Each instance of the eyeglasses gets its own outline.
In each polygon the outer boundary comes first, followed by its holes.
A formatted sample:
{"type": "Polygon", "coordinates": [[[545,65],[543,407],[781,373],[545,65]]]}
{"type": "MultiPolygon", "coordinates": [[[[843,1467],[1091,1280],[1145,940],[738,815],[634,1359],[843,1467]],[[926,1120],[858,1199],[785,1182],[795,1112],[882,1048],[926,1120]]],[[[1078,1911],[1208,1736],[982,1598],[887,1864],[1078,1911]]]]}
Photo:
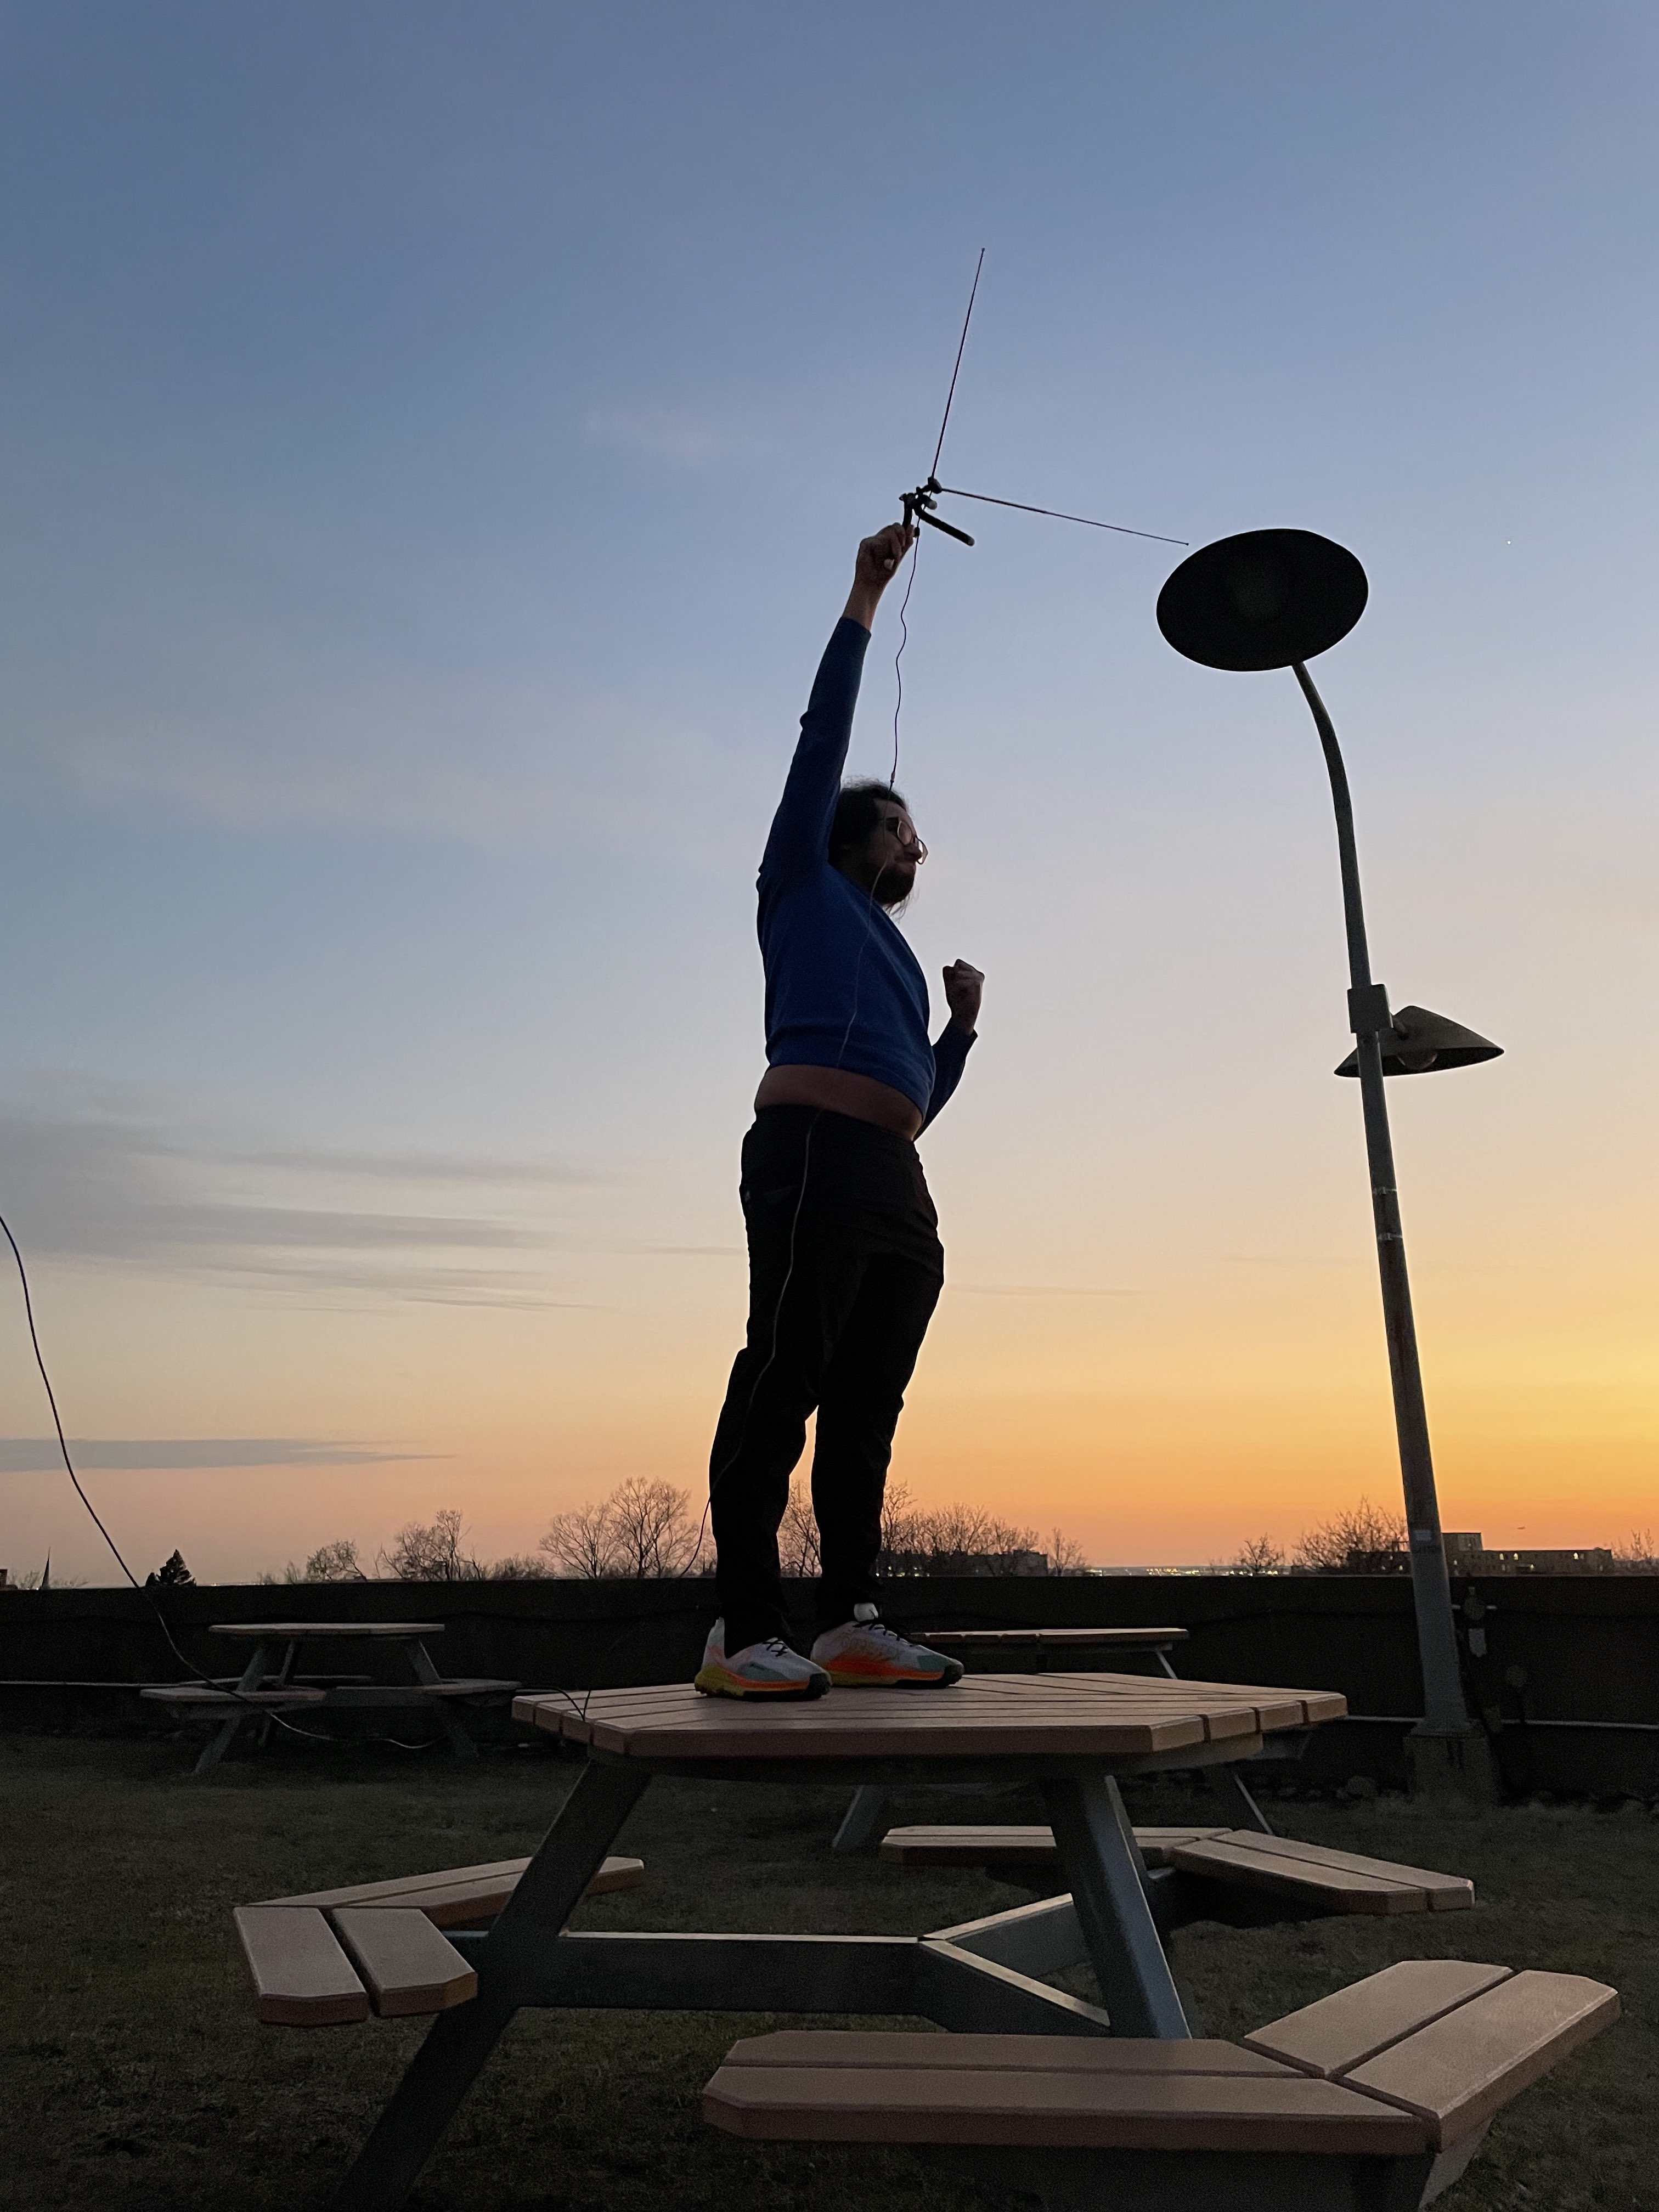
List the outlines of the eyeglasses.
{"type": "Polygon", "coordinates": [[[883,819],[878,825],[893,836],[905,853],[913,858],[916,865],[921,865],[927,856],[927,848],[907,818],[894,814],[883,819]]]}

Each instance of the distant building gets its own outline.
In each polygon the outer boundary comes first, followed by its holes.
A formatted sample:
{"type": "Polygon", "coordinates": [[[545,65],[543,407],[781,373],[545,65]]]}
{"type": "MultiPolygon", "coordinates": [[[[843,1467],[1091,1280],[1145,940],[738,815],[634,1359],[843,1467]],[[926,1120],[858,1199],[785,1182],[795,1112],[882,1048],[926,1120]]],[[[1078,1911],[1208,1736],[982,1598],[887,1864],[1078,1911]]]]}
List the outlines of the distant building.
{"type": "Polygon", "coordinates": [[[1445,1532],[1443,1540],[1449,1571],[1454,1575],[1518,1575],[1610,1574],[1616,1571],[1611,1547],[1486,1549],[1480,1532],[1445,1532]]]}

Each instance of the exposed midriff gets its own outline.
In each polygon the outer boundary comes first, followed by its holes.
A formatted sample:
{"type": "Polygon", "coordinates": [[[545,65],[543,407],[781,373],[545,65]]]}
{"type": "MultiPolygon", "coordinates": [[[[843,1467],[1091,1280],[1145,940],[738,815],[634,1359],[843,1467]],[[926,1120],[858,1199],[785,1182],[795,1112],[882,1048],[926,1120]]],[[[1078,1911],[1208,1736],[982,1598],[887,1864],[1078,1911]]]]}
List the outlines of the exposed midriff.
{"type": "Polygon", "coordinates": [[[793,1063],[769,1067],[755,1096],[755,1109],[787,1105],[816,1107],[864,1121],[914,1140],[922,1127],[923,1114],[905,1093],[883,1082],[848,1070],[793,1063]]]}

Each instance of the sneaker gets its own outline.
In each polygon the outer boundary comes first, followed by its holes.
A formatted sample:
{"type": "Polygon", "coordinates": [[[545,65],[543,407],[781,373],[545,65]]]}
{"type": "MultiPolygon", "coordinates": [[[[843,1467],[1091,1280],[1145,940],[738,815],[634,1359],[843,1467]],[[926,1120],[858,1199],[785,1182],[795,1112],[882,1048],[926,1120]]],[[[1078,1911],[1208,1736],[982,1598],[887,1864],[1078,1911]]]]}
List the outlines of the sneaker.
{"type": "Polygon", "coordinates": [[[811,1658],[826,1669],[829,1681],[838,1686],[947,1686],[960,1680],[963,1670],[961,1662],[909,1641],[880,1621],[873,1604],[860,1603],[852,1620],[819,1636],[813,1644],[811,1658]]]}
{"type": "Polygon", "coordinates": [[[693,1680],[695,1688],[704,1694],[745,1698],[802,1698],[821,1697],[830,1686],[830,1676],[820,1667],[797,1653],[781,1637],[753,1643],[728,1656],[725,1649],[725,1623],[718,1619],[709,1634],[702,1666],[693,1680]]]}

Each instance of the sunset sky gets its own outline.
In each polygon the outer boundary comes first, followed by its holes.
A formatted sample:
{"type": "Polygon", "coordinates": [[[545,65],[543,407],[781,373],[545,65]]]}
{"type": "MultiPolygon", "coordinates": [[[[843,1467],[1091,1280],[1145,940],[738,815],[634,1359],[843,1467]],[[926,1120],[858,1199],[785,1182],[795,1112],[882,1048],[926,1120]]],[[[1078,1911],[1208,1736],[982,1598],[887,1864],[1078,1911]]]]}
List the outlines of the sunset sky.
{"type": "MultiPolygon", "coordinates": [[[[1500,1544],[1608,1543],[1659,1520],[1655,765],[1659,15],[1613,0],[1254,0],[805,7],[70,1],[0,7],[0,1206],[28,1257],[44,1346],[91,1493],[140,1573],[179,1545],[199,1578],[231,1580],[457,1505],[483,1555],[530,1549],[551,1514],[641,1473],[697,1489],[745,1297],[736,1158],[763,1054],[752,878],[816,661],[843,599],[854,544],[927,470],[976,252],[988,254],[942,471],[945,481],[1190,539],[1294,524],[1352,546],[1371,580],[1365,618],[1315,670],[1348,751],[1378,976],[1504,1044],[1496,1063],[1389,1085],[1444,1521],[1500,1544]]],[[[1335,847],[1316,738],[1291,676],[1206,672],[1164,645],[1153,605],[1180,549],[978,507],[973,551],[931,538],[912,598],[898,775],[933,853],[905,927],[931,978],[957,956],[988,971],[980,1046],[922,1153],[943,1220],[950,1280],[900,1427],[894,1472],[914,1493],[1071,1532],[1096,1562],[1205,1561],[1398,1489],[1356,1088],[1330,1073],[1348,1046],[1335,847]]],[[[0,1282],[0,1565],[115,1578],[54,1457],[15,1282],[0,1282]]],[[[896,622],[878,619],[851,765],[889,766],[896,622]]]]}

